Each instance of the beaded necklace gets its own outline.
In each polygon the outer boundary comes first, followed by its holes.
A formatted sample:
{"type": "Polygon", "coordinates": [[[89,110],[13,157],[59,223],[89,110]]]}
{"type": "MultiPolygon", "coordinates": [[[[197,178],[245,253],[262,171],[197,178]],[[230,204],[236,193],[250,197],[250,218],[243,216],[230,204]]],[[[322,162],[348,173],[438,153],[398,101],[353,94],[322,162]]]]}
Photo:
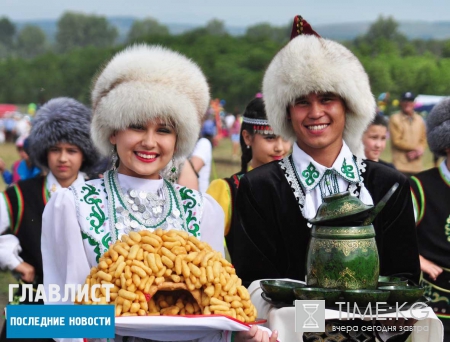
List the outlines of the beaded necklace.
{"type": "Polygon", "coordinates": [[[187,230],[184,212],[180,205],[182,203],[179,195],[170,183],[164,179],[162,187],[158,189],[156,193],[132,189],[125,190],[121,188],[118,180],[117,171],[107,171],[105,174],[105,186],[108,197],[108,205],[109,215],[111,222],[112,244],[124,234],[128,234],[131,231],[137,231],[149,229],[152,230],[159,228],[165,230],[169,228],[179,230],[187,230]]]}

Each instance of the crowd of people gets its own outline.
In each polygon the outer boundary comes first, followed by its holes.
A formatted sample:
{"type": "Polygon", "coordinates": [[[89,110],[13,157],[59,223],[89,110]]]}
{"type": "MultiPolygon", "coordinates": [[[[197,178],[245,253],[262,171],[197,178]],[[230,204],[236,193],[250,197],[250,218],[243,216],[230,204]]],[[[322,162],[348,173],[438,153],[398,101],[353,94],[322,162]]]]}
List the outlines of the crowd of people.
{"type": "MultiPolygon", "coordinates": [[[[241,118],[237,115],[228,123],[234,158],[241,158],[240,172],[210,182],[213,140],[215,133],[214,118],[207,114],[211,96],[206,77],[195,63],[179,53],[160,46],[136,45],[117,53],[94,79],[91,109],[71,98],[55,98],[43,105],[36,114],[27,139],[16,145],[22,159],[10,178],[2,160],[0,168],[9,186],[0,198],[0,266],[17,272],[24,283],[38,284],[83,284],[86,276],[113,243],[129,232],[162,228],[182,230],[210,244],[214,250],[224,253],[224,241],[237,274],[246,286],[259,279],[288,278],[304,281],[307,246],[310,238],[310,223],[325,197],[347,191],[367,205],[375,205],[396,182],[400,186],[374,221],[381,275],[404,275],[410,282],[424,284],[432,300],[431,305],[440,317],[449,318],[450,240],[450,101],[446,100],[436,106],[427,118],[427,123],[414,112],[414,93],[407,91],[401,97],[401,112],[392,115],[389,122],[377,113],[367,74],[358,59],[343,45],[320,37],[305,20],[296,16],[290,42],[276,54],[265,72],[261,94],[250,100],[241,118]],[[423,154],[428,145],[433,153],[446,157],[437,168],[423,172],[423,154]],[[392,164],[380,159],[389,135],[392,147],[392,164]]],[[[250,330],[233,334],[232,341],[277,341],[278,331],[268,333],[254,325],[250,330]]],[[[197,341],[229,341],[230,333],[214,331],[197,341]]],[[[304,341],[335,341],[328,328],[322,334],[304,335],[304,341]]],[[[115,341],[141,341],[132,336],[116,336],[115,341]]],[[[449,321],[444,319],[446,341],[450,341],[449,321]]],[[[410,333],[405,332],[395,340],[404,342],[410,333]]],[[[342,332],[339,339],[358,340],[342,332]]],[[[7,341],[5,326],[0,341],[7,341]]],[[[374,336],[364,336],[365,341],[376,341],[374,336]]]]}

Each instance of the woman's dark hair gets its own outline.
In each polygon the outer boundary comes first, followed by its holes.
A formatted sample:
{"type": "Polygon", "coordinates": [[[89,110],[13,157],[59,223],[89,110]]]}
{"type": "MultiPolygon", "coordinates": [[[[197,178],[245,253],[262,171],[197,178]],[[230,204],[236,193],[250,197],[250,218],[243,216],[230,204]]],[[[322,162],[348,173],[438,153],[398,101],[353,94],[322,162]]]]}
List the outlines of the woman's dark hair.
{"type": "MultiPolygon", "coordinates": [[[[240,139],[240,143],[242,155],[241,160],[241,168],[240,173],[246,173],[248,164],[252,158],[252,149],[247,147],[242,134],[243,130],[246,130],[249,134],[254,135],[253,124],[248,124],[243,121],[241,126],[240,139]]],[[[244,118],[258,119],[267,120],[263,99],[261,98],[255,98],[248,104],[243,115],[244,118]]]]}
{"type": "Polygon", "coordinates": [[[383,126],[387,128],[388,128],[388,124],[386,119],[381,115],[377,114],[373,120],[370,124],[369,127],[373,125],[383,126]]]}

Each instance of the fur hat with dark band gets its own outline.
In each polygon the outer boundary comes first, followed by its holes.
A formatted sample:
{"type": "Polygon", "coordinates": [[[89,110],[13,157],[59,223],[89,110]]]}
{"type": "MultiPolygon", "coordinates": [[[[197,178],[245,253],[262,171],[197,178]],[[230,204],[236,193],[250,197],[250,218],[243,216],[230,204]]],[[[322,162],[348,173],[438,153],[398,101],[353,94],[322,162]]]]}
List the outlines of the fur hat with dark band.
{"type": "Polygon", "coordinates": [[[349,50],[339,43],[319,37],[304,19],[297,15],[294,22],[292,40],[278,52],[271,62],[264,76],[263,83],[263,91],[268,119],[275,133],[280,135],[287,139],[296,139],[295,132],[287,116],[287,108],[299,97],[314,93],[330,92],[339,95],[344,101],[347,108],[345,129],[343,137],[353,154],[364,157],[363,147],[361,140],[364,131],[375,115],[376,105],[375,100],[371,92],[368,76],[360,62],[349,50]]]}
{"type": "Polygon", "coordinates": [[[431,151],[437,155],[446,156],[447,154],[445,150],[450,148],[450,98],[446,98],[436,104],[428,115],[426,120],[427,132],[427,140],[431,151]]]}
{"type": "Polygon", "coordinates": [[[80,171],[89,171],[99,159],[99,155],[94,146],[90,137],[91,110],[87,107],[79,102],[70,98],[62,97],[53,99],[49,101],[39,109],[33,121],[32,127],[29,138],[29,146],[30,156],[35,164],[44,168],[48,168],[47,153],[49,148],[59,143],[68,143],[78,146],[81,150],[84,156],[84,160],[80,171]]]}
{"type": "Polygon", "coordinates": [[[195,63],[183,55],[160,46],[134,45],[115,55],[101,72],[95,81],[92,93],[93,114],[92,135],[95,144],[104,155],[111,155],[113,146],[109,140],[114,131],[123,130],[134,124],[145,124],[149,121],[158,118],[169,121],[174,124],[177,135],[177,143],[174,158],[180,158],[187,157],[192,151],[197,141],[201,126],[201,120],[208,108],[209,102],[209,89],[206,79],[201,70],[195,63]]]}

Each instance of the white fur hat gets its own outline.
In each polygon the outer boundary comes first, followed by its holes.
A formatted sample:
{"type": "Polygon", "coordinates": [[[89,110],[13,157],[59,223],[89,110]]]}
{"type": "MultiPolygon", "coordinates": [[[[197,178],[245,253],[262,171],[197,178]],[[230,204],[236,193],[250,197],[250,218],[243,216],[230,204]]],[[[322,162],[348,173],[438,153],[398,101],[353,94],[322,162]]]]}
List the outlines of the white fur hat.
{"type": "Polygon", "coordinates": [[[287,117],[287,109],[298,97],[307,95],[313,92],[332,92],[344,99],[348,109],[345,128],[343,137],[353,154],[363,157],[364,153],[361,138],[366,128],[376,114],[376,103],[371,91],[368,77],[363,67],[359,61],[347,48],[336,42],[312,35],[301,35],[294,38],[283,48],[276,55],[271,62],[264,76],[263,83],[263,92],[268,120],[275,133],[289,139],[297,139],[292,126],[287,117]]]}
{"type": "Polygon", "coordinates": [[[109,141],[111,134],[117,130],[123,130],[136,123],[146,124],[150,120],[160,118],[169,120],[174,123],[177,134],[177,143],[174,158],[182,158],[188,156],[192,151],[197,141],[201,126],[201,119],[206,112],[209,104],[209,88],[205,77],[200,68],[192,61],[183,55],[160,46],[151,46],[143,44],[129,47],[115,55],[95,80],[91,96],[93,109],[93,117],[91,129],[92,138],[100,152],[105,155],[111,155],[113,145],[109,141]]]}

